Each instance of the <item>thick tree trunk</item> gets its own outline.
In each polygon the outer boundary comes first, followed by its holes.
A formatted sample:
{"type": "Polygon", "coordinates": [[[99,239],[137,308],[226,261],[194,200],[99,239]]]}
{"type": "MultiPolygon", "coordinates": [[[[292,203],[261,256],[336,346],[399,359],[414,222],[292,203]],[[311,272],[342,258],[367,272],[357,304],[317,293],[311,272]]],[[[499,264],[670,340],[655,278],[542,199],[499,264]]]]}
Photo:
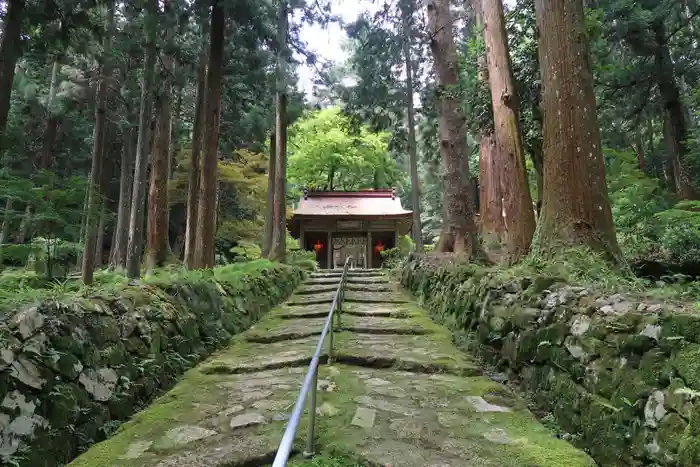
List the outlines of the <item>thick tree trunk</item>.
{"type": "Polygon", "coordinates": [[[497,158],[502,197],[501,213],[505,229],[503,238],[507,251],[506,262],[513,263],[528,254],[535,227],[535,222],[525,164],[525,155],[519,121],[518,99],[514,82],[508,48],[502,0],[482,0],[482,9],[487,61],[492,101],[497,158]]]}
{"type": "Polygon", "coordinates": [[[444,192],[445,218],[440,241],[437,248],[437,252],[452,252],[472,257],[480,253],[470,196],[471,191],[466,143],[465,119],[459,104],[451,89],[458,85],[458,61],[453,36],[453,20],[448,0],[430,0],[427,5],[429,25],[431,36],[430,45],[434,59],[439,91],[439,132],[441,157],[445,168],[444,192]]]}
{"type": "Polygon", "coordinates": [[[544,118],[543,119],[544,187],[543,206],[533,249],[537,255],[550,256],[570,247],[587,246],[618,263],[624,263],[616,238],[607,190],[592,75],[584,19],[582,0],[536,0],[537,23],[540,34],[539,59],[542,76],[544,118]]]}
{"type": "MultiPolygon", "coordinates": [[[[172,126],[172,83],[171,76],[175,76],[175,62],[172,56],[166,52],[161,59],[160,92],[156,104],[156,125],[153,148],[148,199],[147,236],[147,248],[145,262],[146,274],[152,274],[155,268],[162,267],[167,260],[170,253],[169,240],[169,208],[168,185],[170,166],[172,126]]],[[[166,1],[164,7],[164,13],[166,17],[171,17],[172,10],[170,2],[166,1]]],[[[169,27],[166,31],[166,43],[171,43],[174,31],[169,27]]]]}
{"type": "Polygon", "coordinates": [[[148,0],[147,5],[147,23],[148,42],[145,53],[144,73],[140,109],[138,135],[130,214],[126,266],[128,278],[140,278],[140,271],[141,258],[143,247],[143,235],[146,187],[146,179],[151,136],[151,124],[153,91],[157,53],[156,48],[156,36],[157,4],[155,0],[148,0]]]}
{"type": "Polygon", "coordinates": [[[406,70],[406,100],[408,127],[408,147],[411,178],[411,194],[413,214],[412,235],[415,244],[416,252],[421,253],[424,251],[422,232],[420,200],[420,190],[417,163],[417,149],[416,144],[414,99],[413,64],[411,50],[412,38],[411,29],[411,20],[412,14],[415,9],[415,5],[402,4],[403,50],[405,70],[406,70]]]}
{"type": "Polygon", "coordinates": [[[490,259],[495,262],[501,262],[506,229],[505,219],[503,215],[504,209],[504,186],[501,180],[501,172],[503,155],[498,149],[494,135],[483,134],[481,139],[480,146],[480,166],[479,189],[480,207],[479,212],[480,232],[484,248],[490,259]]]}
{"type": "Polygon", "coordinates": [[[653,24],[657,45],[655,57],[656,71],[655,75],[664,106],[667,125],[669,149],[672,155],[673,173],[677,193],[680,198],[686,200],[698,200],[698,194],[693,186],[691,173],[686,158],[687,154],[686,141],[688,134],[688,123],[684,106],[681,100],[678,84],[675,77],[673,64],[666,40],[666,32],[663,22],[659,21],[653,24]]]}
{"type": "Polygon", "coordinates": [[[115,240],[112,245],[110,264],[114,269],[125,269],[126,265],[127,248],[128,240],[128,229],[130,213],[133,183],[135,149],[133,142],[137,134],[137,129],[132,127],[125,131],[121,155],[120,180],[120,188],[118,206],[117,221],[115,229],[115,240]]]}
{"type": "Polygon", "coordinates": [[[115,167],[115,160],[113,150],[106,153],[104,162],[101,173],[100,188],[100,192],[102,200],[100,208],[100,219],[97,232],[97,237],[95,253],[95,267],[101,267],[104,263],[104,239],[106,235],[108,211],[110,200],[108,197],[109,193],[109,187],[115,167]]]}
{"type": "Polygon", "coordinates": [[[44,139],[38,165],[38,169],[49,169],[53,164],[53,148],[58,132],[59,117],[56,108],[56,98],[58,82],[58,74],[60,67],[60,57],[56,56],[53,61],[49,89],[49,95],[47,101],[47,113],[46,128],[44,134],[44,139]]]}
{"type": "Polygon", "coordinates": [[[103,60],[96,94],[95,115],[95,135],[93,149],[86,217],[86,226],[82,259],[81,273],[84,284],[89,285],[93,282],[98,227],[100,220],[100,207],[104,201],[100,189],[105,156],[106,123],[108,79],[111,71],[108,57],[111,53],[111,46],[114,23],[114,0],[109,0],[105,32],[103,60]]]}
{"type": "Polygon", "coordinates": [[[208,55],[207,50],[208,43],[207,38],[208,23],[209,17],[205,14],[201,14],[202,47],[198,69],[197,99],[195,109],[192,148],[190,158],[190,168],[188,184],[186,228],[185,237],[185,250],[184,259],[186,267],[190,269],[194,267],[195,259],[196,229],[199,191],[201,152],[204,122],[206,114],[207,68],[208,55]]]}
{"type": "Polygon", "coordinates": [[[286,256],[286,156],[287,134],[287,95],[286,72],[286,54],[288,35],[288,17],[289,13],[287,0],[281,0],[279,7],[278,18],[277,67],[276,118],[275,133],[276,137],[274,186],[273,199],[274,210],[272,235],[269,259],[282,262],[286,256]]]}
{"type": "MultiPolygon", "coordinates": [[[[274,223],[273,219],[274,215],[274,201],[276,161],[276,152],[275,148],[276,144],[276,135],[274,131],[270,135],[270,150],[268,170],[268,184],[266,212],[263,236],[262,255],[263,259],[269,257],[271,247],[273,227],[274,223]]],[[[305,245],[301,245],[302,250],[305,245]]]]}
{"type": "Polygon", "coordinates": [[[24,15],[25,0],[8,0],[6,4],[6,14],[4,18],[4,28],[0,45],[0,145],[4,146],[4,135],[6,128],[10,106],[10,101],[15,71],[16,64],[21,54],[21,37],[22,19],[24,15]]]}
{"type": "Polygon", "coordinates": [[[211,17],[209,60],[209,67],[207,77],[206,113],[203,145],[204,149],[201,169],[197,227],[194,268],[212,268],[215,262],[216,206],[218,148],[220,117],[220,99],[223,62],[225,23],[225,13],[221,0],[216,0],[212,8],[211,17]]]}
{"type": "Polygon", "coordinates": [[[146,274],[150,274],[155,268],[163,266],[167,260],[169,251],[168,236],[169,203],[168,198],[168,174],[170,150],[171,125],[170,91],[167,86],[157,103],[157,123],[150,175],[150,185],[148,197],[147,253],[145,262],[146,274]]]}

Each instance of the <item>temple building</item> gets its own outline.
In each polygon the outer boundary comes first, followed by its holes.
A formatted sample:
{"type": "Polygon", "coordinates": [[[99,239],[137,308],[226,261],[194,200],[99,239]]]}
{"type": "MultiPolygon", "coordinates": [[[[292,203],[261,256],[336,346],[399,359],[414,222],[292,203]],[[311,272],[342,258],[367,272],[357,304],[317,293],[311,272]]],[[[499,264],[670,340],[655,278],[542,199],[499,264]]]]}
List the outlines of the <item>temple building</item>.
{"type": "Polygon", "coordinates": [[[288,222],[288,227],[292,236],[298,240],[303,249],[316,252],[318,262],[323,269],[342,268],[347,256],[352,255],[358,268],[380,268],[382,262],[381,251],[396,247],[399,237],[408,233],[412,225],[412,211],[403,208],[395,189],[366,191],[338,192],[311,191],[304,188],[304,193],[298,204],[293,210],[293,215],[288,222]]]}

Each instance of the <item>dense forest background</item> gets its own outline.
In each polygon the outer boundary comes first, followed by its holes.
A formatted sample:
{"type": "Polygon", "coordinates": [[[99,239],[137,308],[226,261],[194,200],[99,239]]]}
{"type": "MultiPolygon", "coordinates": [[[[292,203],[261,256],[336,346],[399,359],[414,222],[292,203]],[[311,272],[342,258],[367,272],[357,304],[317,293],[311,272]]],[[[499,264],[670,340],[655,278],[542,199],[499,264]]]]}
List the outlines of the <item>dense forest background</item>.
{"type": "Polygon", "coordinates": [[[184,1],[7,0],[0,3],[3,22],[0,49],[0,263],[7,274],[29,270],[50,281],[80,273],[85,284],[93,283],[95,271],[123,271],[132,279],[169,264],[200,268],[264,256],[279,260],[309,260],[286,233],[285,220],[302,187],[345,190],[397,187],[406,206],[415,210],[413,242],[419,251],[426,247],[511,265],[530,253],[547,258],[567,247],[595,249],[604,259],[653,278],[677,274],[696,277],[700,268],[700,30],[700,6],[693,0],[587,0],[583,2],[517,0],[504,6],[501,1],[395,0],[374,2],[374,12],[346,25],[348,61],[319,61],[298,36],[302,26],[337,21],[330,1],[260,1],[244,0],[184,1]],[[317,76],[312,97],[296,90],[300,66],[313,67],[317,76]]]}

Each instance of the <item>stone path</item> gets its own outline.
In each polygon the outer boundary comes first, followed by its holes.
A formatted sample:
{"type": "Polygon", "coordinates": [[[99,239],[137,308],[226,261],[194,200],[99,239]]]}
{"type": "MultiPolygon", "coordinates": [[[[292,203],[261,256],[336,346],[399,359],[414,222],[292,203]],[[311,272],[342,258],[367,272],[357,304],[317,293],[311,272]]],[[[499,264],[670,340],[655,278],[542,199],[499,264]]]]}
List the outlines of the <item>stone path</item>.
{"type": "MultiPolygon", "coordinates": [[[[416,467],[517,466],[575,467],[596,465],[587,455],[554,436],[531,415],[521,400],[507,388],[483,376],[478,364],[452,346],[450,332],[432,322],[423,311],[381,273],[374,271],[353,271],[348,283],[341,332],[336,334],[336,363],[320,367],[317,439],[318,450],[335,449],[350,452],[372,465],[416,467]]],[[[176,387],[128,422],[111,439],[98,444],[69,465],[77,467],[223,467],[268,465],[274,456],[315,346],[339,277],[337,273],[316,273],[286,304],[273,310],[269,317],[233,340],[230,346],[187,373],[176,387]]],[[[307,419],[302,420],[296,447],[303,447],[307,419]]]]}

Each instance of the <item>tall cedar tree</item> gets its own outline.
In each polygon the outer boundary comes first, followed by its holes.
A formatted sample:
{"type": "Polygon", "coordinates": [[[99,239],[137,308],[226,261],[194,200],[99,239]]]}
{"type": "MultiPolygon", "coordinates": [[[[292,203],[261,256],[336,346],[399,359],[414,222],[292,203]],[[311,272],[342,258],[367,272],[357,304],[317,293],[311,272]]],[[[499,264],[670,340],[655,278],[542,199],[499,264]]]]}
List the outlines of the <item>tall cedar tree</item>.
{"type": "Polygon", "coordinates": [[[529,252],[535,225],[535,221],[525,166],[525,155],[519,121],[518,101],[513,76],[507,41],[502,0],[482,0],[482,10],[487,63],[493,110],[495,148],[491,154],[493,162],[492,168],[497,170],[499,180],[501,197],[498,212],[503,219],[504,235],[502,239],[506,246],[507,254],[506,262],[515,263],[529,252]]]}
{"type": "Polygon", "coordinates": [[[207,9],[202,7],[200,14],[201,49],[197,73],[197,89],[193,130],[187,198],[187,211],[185,241],[185,265],[189,268],[193,268],[195,263],[195,255],[196,233],[199,188],[201,153],[204,121],[206,113],[206,93],[207,89],[206,80],[207,76],[208,46],[207,34],[209,19],[207,13],[207,9]]]}
{"type": "MultiPolygon", "coordinates": [[[[150,181],[148,198],[147,237],[147,248],[145,262],[146,273],[149,274],[157,267],[163,266],[167,259],[169,253],[168,224],[169,216],[168,183],[169,175],[172,115],[171,110],[171,99],[172,85],[170,77],[174,75],[174,62],[172,56],[165,54],[161,60],[161,88],[156,104],[156,126],[150,174],[150,181]]],[[[170,16],[170,3],[166,1],[164,5],[165,15],[170,16]]],[[[173,31],[169,28],[166,34],[166,40],[171,40],[173,31]]]]}
{"type": "Polygon", "coordinates": [[[652,24],[652,28],[655,40],[655,49],[654,58],[656,70],[655,75],[664,108],[664,122],[671,170],[669,175],[673,178],[676,192],[681,199],[690,200],[698,200],[698,194],[694,188],[687,155],[688,121],[687,114],[682,101],[678,84],[674,72],[674,64],[669,49],[667,34],[663,19],[659,19],[652,24]]]}
{"type": "MultiPolygon", "coordinates": [[[[125,269],[126,265],[128,238],[128,230],[132,197],[134,169],[134,164],[136,149],[134,142],[137,138],[137,126],[132,126],[124,131],[123,141],[121,151],[120,176],[119,198],[118,203],[117,221],[115,229],[114,241],[110,255],[110,267],[117,269],[125,269]]],[[[135,120],[134,116],[129,116],[129,122],[135,120]]]]}
{"type": "Polygon", "coordinates": [[[130,214],[126,266],[128,278],[140,278],[141,257],[143,248],[143,234],[145,209],[146,181],[150,141],[153,92],[157,54],[156,44],[157,20],[158,9],[156,0],[147,0],[146,24],[147,42],[145,50],[144,70],[140,108],[138,134],[130,214]]]}
{"type": "Polygon", "coordinates": [[[274,203],[275,181],[276,163],[277,165],[275,148],[276,142],[276,135],[274,131],[272,131],[270,137],[270,148],[269,153],[267,197],[266,214],[265,219],[262,250],[262,257],[267,258],[270,252],[273,232],[272,234],[274,222],[274,203]]]}
{"type": "Polygon", "coordinates": [[[202,159],[199,189],[197,227],[194,264],[194,268],[210,268],[214,266],[215,258],[216,213],[217,199],[217,173],[218,151],[220,116],[220,104],[223,61],[225,26],[225,15],[222,0],[216,0],[211,10],[209,63],[207,81],[206,112],[203,145],[204,150],[202,159]]]}
{"type": "Polygon", "coordinates": [[[593,83],[585,25],[582,0],[535,0],[537,23],[540,34],[539,59],[542,78],[544,175],[543,204],[533,249],[536,254],[548,256],[572,246],[587,246],[616,262],[623,262],[616,238],[607,190],[593,83]]]}
{"type": "MultiPolygon", "coordinates": [[[[107,14],[100,75],[97,89],[95,109],[95,134],[93,150],[86,218],[86,224],[81,272],[83,282],[87,285],[92,284],[95,266],[96,246],[98,234],[98,226],[100,215],[100,207],[102,203],[102,194],[100,190],[101,181],[104,176],[101,172],[104,170],[106,129],[107,93],[109,79],[111,70],[109,57],[113,51],[111,46],[114,26],[114,0],[109,0],[107,14]]],[[[55,86],[55,76],[52,76],[52,87],[55,86]]],[[[53,66],[55,71],[56,61],[53,66]]]]}
{"type": "Polygon", "coordinates": [[[286,0],[282,0],[279,5],[278,19],[277,62],[276,120],[275,131],[276,140],[275,149],[275,163],[273,201],[274,211],[269,258],[278,261],[284,261],[286,254],[286,156],[287,134],[287,91],[286,68],[285,64],[288,32],[288,4],[286,0]]]}
{"type": "Polygon", "coordinates": [[[438,84],[439,112],[439,129],[440,151],[445,170],[444,191],[444,223],[436,251],[441,252],[453,252],[473,257],[480,251],[473,216],[473,205],[471,200],[472,190],[469,174],[465,119],[457,97],[454,91],[458,83],[458,60],[453,35],[453,19],[449,8],[450,4],[449,0],[431,0],[427,5],[430,35],[430,47],[433,55],[438,84]]]}
{"type": "Polygon", "coordinates": [[[9,0],[7,4],[5,17],[3,18],[4,28],[0,45],[0,138],[1,136],[0,145],[5,146],[4,138],[10,107],[10,99],[12,91],[16,65],[21,54],[22,30],[22,20],[24,16],[25,0],[9,0]]]}
{"type": "Polygon", "coordinates": [[[404,0],[401,5],[403,44],[403,51],[406,75],[406,106],[408,129],[408,143],[409,159],[411,178],[411,196],[413,212],[412,237],[415,243],[416,251],[421,254],[424,249],[423,243],[421,218],[419,177],[417,167],[417,147],[416,143],[414,98],[413,65],[411,50],[412,41],[411,24],[412,15],[415,10],[415,3],[410,0],[404,0]]]}

